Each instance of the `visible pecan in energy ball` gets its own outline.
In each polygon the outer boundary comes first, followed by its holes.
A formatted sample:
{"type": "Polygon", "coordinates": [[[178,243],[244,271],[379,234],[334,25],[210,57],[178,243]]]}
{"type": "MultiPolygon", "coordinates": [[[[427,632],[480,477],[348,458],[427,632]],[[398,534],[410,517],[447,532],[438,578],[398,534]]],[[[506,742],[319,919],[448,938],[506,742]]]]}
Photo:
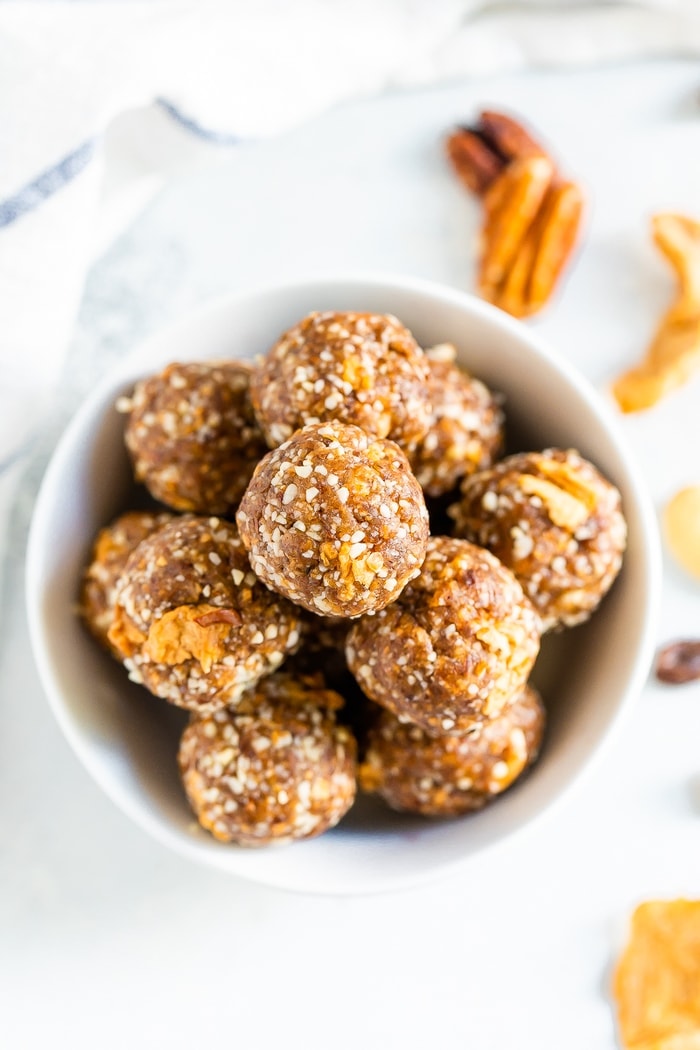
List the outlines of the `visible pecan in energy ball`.
{"type": "Polygon", "coordinates": [[[359,426],[373,437],[390,438],[407,450],[412,448],[426,432],[430,417],[427,387],[428,367],[422,351],[411,334],[395,317],[378,313],[312,313],[284,334],[268,353],[251,379],[251,394],[257,417],[271,447],[277,446],[306,424],[334,420],[359,426]]]}
{"type": "Polygon", "coordinates": [[[164,525],[140,543],[128,560],[118,584],[115,617],[108,639],[120,653],[134,681],[142,682],[151,692],[181,707],[200,712],[209,712],[237,702],[243,692],[262,676],[271,673],[299,643],[301,622],[296,609],[264,586],[251,571],[246,552],[234,525],[218,519],[184,516],[164,525]]]}
{"type": "Polygon", "coordinates": [[[451,344],[443,344],[426,351],[430,372],[428,389],[432,410],[429,430],[409,458],[414,472],[425,493],[432,497],[439,497],[454,489],[462,477],[490,466],[498,456],[503,442],[503,414],[495,397],[482,382],[471,377],[455,365],[456,350],[451,344]]]}
{"type": "Polygon", "coordinates": [[[195,716],[183,733],[179,751],[179,765],[186,794],[200,824],[221,841],[247,846],[260,846],[316,836],[336,825],[354,802],[356,787],[356,742],[348,729],[335,723],[333,708],[343,703],[341,697],[283,675],[273,675],[248,694],[237,710],[222,710],[206,717],[195,716]]]}
{"type": "Polygon", "coordinates": [[[156,529],[172,519],[172,515],[168,513],[158,514],[134,511],[125,513],[100,531],[94,545],[90,562],[84,574],[80,597],[79,610],[84,622],[96,638],[119,658],[119,654],[107,637],[114,619],[117,584],[131,553],[142,540],[156,529]]]}
{"type": "Polygon", "coordinates": [[[497,716],[525,684],[539,649],[540,619],[513,574],[490,553],[463,540],[431,536],[420,575],[407,586],[396,602],[371,617],[364,617],[350,630],[346,650],[349,667],[370,699],[432,733],[463,733],[475,727],[473,723],[497,716]]]}
{"type": "Polygon", "coordinates": [[[257,425],[249,397],[250,366],[240,361],[206,363],[171,364],[161,373],[138,383],[131,397],[121,399],[117,407],[129,414],[125,435],[126,444],[133,461],[137,481],[143,482],[154,497],[173,509],[203,513],[224,514],[236,508],[257,463],[268,448],[257,425]]]}
{"type": "Polygon", "coordinates": [[[477,726],[465,735],[429,735],[417,725],[399,720],[385,709],[369,732],[365,759],[359,770],[359,783],[363,790],[378,793],[393,809],[431,816],[453,816],[481,808],[511,785],[537,757],[542,740],[545,722],[545,712],[538,694],[530,686],[526,688],[493,719],[477,726]]]}
{"type": "Polygon", "coordinates": [[[419,573],[428,537],[428,517],[422,492],[401,449],[391,441],[372,439],[360,427],[335,422],[309,425],[262,459],[240,505],[236,520],[254,571],[269,587],[310,611],[325,615],[351,617],[382,608],[395,600],[407,582],[419,573]]]}
{"type": "Polygon", "coordinates": [[[626,540],[626,525],[621,510],[619,491],[575,450],[548,449],[542,452],[522,453],[508,457],[490,469],[463,480],[461,499],[450,511],[455,521],[455,533],[487,547],[514,572],[543,619],[545,629],[575,625],[587,619],[611,586],[621,566],[626,540]]]}

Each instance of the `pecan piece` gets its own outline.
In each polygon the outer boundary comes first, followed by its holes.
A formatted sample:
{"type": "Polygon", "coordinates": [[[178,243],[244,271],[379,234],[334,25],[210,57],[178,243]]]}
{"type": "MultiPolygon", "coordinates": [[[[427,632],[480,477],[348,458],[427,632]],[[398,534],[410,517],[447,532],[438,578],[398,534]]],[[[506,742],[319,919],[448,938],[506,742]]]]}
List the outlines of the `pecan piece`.
{"type": "Polygon", "coordinates": [[[700,640],[684,640],[667,644],[658,654],[655,672],[658,679],[666,684],[682,684],[700,679],[700,640]]]}
{"type": "Polygon", "coordinates": [[[449,136],[446,145],[448,156],[457,175],[469,190],[480,196],[487,190],[504,168],[504,160],[474,130],[461,126],[449,136]]]}
{"type": "Polygon", "coordinates": [[[524,127],[507,115],[493,111],[483,111],[473,126],[459,126],[447,139],[447,154],[458,176],[470,190],[481,197],[511,161],[536,156],[546,156],[546,152],[532,137],[524,127]]]}
{"type": "Polygon", "coordinates": [[[589,506],[576,495],[566,491],[563,487],[545,479],[528,474],[523,474],[520,480],[522,491],[531,496],[537,496],[542,502],[552,522],[561,528],[568,529],[573,533],[590,515],[589,506]]]}
{"type": "Polygon", "coordinates": [[[200,616],[195,617],[195,622],[202,627],[208,627],[215,624],[221,624],[225,623],[234,626],[240,626],[242,623],[242,617],[236,610],[216,607],[200,616]]]}
{"type": "Polygon", "coordinates": [[[556,181],[551,185],[543,207],[538,241],[528,287],[528,313],[536,312],[547,302],[574,247],[583,213],[583,195],[576,183],[556,181]]]}
{"type": "Polygon", "coordinates": [[[513,316],[519,318],[527,316],[533,312],[529,305],[529,285],[540,233],[539,226],[539,221],[535,221],[525,235],[517,250],[515,257],[505,278],[500,287],[495,290],[491,300],[502,309],[513,316]]]}
{"type": "Polygon", "coordinates": [[[478,285],[482,297],[515,316],[527,316],[540,310],[549,299],[571,254],[580,228],[583,210],[583,194],[575,183],[560,177],[552,160],[544,149],[521,124],[506,115],[492,111],[483,111],[474,126],[460,128],[448,138],[447,151],[454,168],[463,183],[483,200],[484,212],[478,285]]]}
{"type": "Polygon", "coordinates": [[[519,159],[535,156],[547,156],[546,152],[542,147],[521,124],[505,114],[487,110],[481,112],[476,130],[500,155],[508,160],[519,159]]]}
{"type": "Polygon", "coordinates": [[[575,243],[583,211],[583,196],[578,186],[573,182],[560,180],[555,176],[547,189],[538,212],[520,242],[515,257],[501,286],[491,300],[514,316],[521,317],[533,314],[546,304],[567,262],[575,243]]]}
{"type": "Polygon", "coordinates": [[[521,243],[539,210],[548,188],[553,172],[553,166],[547,158],[539,156],[513,161],[488,191],[485,201],[485,222],[479,284],[482,295],[490,301],[498,303],[500,289],[516,256],[521,243]]]}

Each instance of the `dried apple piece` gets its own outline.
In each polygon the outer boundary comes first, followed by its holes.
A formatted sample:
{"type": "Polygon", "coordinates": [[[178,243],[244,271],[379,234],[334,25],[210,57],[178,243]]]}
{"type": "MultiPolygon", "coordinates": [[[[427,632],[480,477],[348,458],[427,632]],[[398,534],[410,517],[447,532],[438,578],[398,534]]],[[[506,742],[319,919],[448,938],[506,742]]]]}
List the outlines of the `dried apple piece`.
{"type": "Polygon", "coordinates": [[[616,968],[612,990],[618,1006],[618,1023],[622,1044],[629,1050],[693,1050],[700,1047],[700,901],[680,900],[652,901],[641,904],[632,915],[630,937],[616,968]]]}
{"type": "Polygon", "coordinates": [[[663,513],[663,527],[667,544],[676,561],[690,574],[700,580],[700,485],[693,485],[678,491],[667,504],[663,513]]]}
{"type": "Polygon", "coordinates": [[[685,384],[700,365],[700,223],[686,216],[670,213],[655,215],[651,223],[654,241],[672,266],[678,278],[678,290],[676,300],[664,316],[642,362],[622,375],[613,386],[613,393],[623,412],[633,412],[651,407],[670,392],[685,384]]]}

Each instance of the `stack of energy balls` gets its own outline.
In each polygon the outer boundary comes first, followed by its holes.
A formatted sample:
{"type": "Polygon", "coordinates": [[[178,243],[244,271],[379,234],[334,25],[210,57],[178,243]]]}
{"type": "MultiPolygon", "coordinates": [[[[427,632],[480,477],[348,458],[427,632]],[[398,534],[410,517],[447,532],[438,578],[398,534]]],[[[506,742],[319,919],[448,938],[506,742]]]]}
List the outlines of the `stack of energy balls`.
{"type": "Polygon", "coordinates": [[[455,348],[445,345],[424,351],[396,317],[363,313],[313,313],[292,328],[254,366],[240,361],[176,364],[139,383],[117,406],[126,416],[126,443],[137,478],[161,506],[148,512],[128,511],[100,532],[84,577],[80,607],[88,628],[152,694],[191,712],[179,748],[179,768],[187,797],[201,825],[222,841],[254,846],[315,836],[339,823],[360,790],[377,793],[394,809],[438,817],[475,811],[511,785],[538,756],[546,721],[541,699],[528,682],[543,632],[579,623],[590,616],[620,569],[626,534],[618,491],[576,452],[553,449],[498,458],[503,449],[503,415],[498,397],[455,365],[455,348]],[[451,522],[452,535],[431,534],[430,520],[451,522]]]}

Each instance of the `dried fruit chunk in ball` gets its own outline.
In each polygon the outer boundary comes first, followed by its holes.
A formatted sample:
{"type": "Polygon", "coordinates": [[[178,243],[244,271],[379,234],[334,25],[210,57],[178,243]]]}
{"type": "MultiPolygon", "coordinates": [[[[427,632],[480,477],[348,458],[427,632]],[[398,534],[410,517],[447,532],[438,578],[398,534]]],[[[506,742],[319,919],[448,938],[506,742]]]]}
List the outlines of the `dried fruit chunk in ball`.
{"type": "Polygon", "coordinates": [[[109,641],[108,634],[114,619],[117,584],[131,553],[141,541],[158,528],[172,519],[173,515],[166,513],[156,514],[148,512],[133,511],[123,514],[99,532],[91,554],[91,560],[84,574],[79,601],[79,612],[86,625],[98,641],[120,659],[120,654],[109,641]]]}
{"type": "Polygon", "coordinates": [[[428,368],[422,351],[411,334],[395,317],[380,314],[327,312],[311,314],[285,333],[271,349],[256,371],[251,382],[251,396],[257,417],[271,447],[277,446],[306,424],[334,420],[359,426],[373,437],[393,439],[405,449],[413,448],[426,432],[429,423],[428,368]]]}
{"type": "Polygon", "coordinates": [[[521,453],[508,457],[491,468],[463,480],[461,500],[450,509],[455,521],[455,534],[487,547],[514,572],[544,621],[545,629],[575,625],[588,619],[614,581],[621,566],[626,542],[626,526],[618,490],[575,450],[548,449],[541,452],[521,453]]]}
{"type": "Polygon", "coordinates": [[[358,427],[336,422],[308,425],[262,459],[240,505],[236,520],[254,572],[271,588],[306,609],[323,615],[353,617],[385,607],[420,570],[428,534],[428,517],[422,492],[401,449],[392,441],[374,440],[358,427]]]}
{"type": "Polygon", "coordinates": [[[474,723],[497,716],[524,686],[539,649],[540,619],[513,574],[490,553],[463,540],[431,536],[420,575],[407,586],[396,602],[373,616],[360,619],[348,636],[346,651],[349,668],[370,699],[432,733],[461,733],[474,729],[474,723]]]}
{"type": "Polygon", "coordinates": [[[425,493],[432,497],[438,497],[452,491],[463,477],[490,466],[500,453],[503,441],[503,414],[497,400],[484,384],[461,370],[455,365],[456,349],[450,344],[443,344],[426,351],[430,373],[428,388],[432,409],[430,426],[427,433],[409,458],[414,472],[425,493]]]}
{"type": "Polygon", "coordinates": [[[356,788],[356,742],[348,728],[336,724],[333,707],[343,705],[340,696],[284,675],[274,675],[246,696],[238,710],[222,710],[205,717],[195,716],[183,733],[179,751],[179,766],[186,794],[200,824],[219,840],[246,846],[260,846],[316,836],[336,825],[353,804],[356,788]]]}
{"type": "Polygon", "coordinates": [[[498,716],[463,735],[431,735],[412,723],[402,721],[385,709],[368,733],[366,757],[359,771],[359,783],[362,790],[378,793],[393,809],[431,816],[453,816],[479,809],[508,788],[538,756],[545,725],[545,712],[539,696],[531,687],[526,687],[498,716]]]}
{"type": "Polygon", "coordinates": [[[237,506],[256,465],[268,448],[256,422],[249,396],[251,366],[239,361],[207,363],[171,364],[162,372],[138,383],[131,397],[121,399],[117,406],[129,415],[124,439],[133,462],[137,481],[144,483],[154,497],[175,510],[225,515],[237,506]]]}
{"type": "Polygon", "coordinates": [[[206,713],[237,702],[243,692],[281,664],[287,652],[294,651],[299,642],[301,623],[296,609],[262,585],[250,569],[247,554],[234,525],[217,518],[185,516],[164,525],[142,541],[129,558],[118,585],[115,619],[108,637],[123,658],[133,680],[143,683],[152,693],[186,709],[206,713]]]}

